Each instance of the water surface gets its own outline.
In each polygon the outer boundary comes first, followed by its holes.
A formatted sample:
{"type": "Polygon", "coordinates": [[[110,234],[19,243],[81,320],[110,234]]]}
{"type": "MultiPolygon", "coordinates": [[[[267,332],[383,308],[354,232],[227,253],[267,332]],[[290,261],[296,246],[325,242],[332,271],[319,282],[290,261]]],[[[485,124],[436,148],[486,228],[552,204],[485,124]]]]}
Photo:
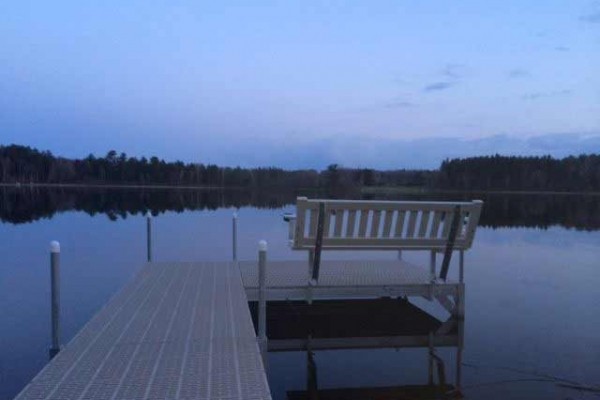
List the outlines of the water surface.
{"type": "MultiPolygon", "coordinates": [[[[98,309],[143,266],[145,259],[145,211],[153,212],[154,254],[156,261],[226,260],[231,258],[231,216],[239,206],[239,259],[255,259],[258,240],[268,240],[270,259],[302,259],[306,256],[287,247],[287,227],[280,217],[284,211],[292,211],[296,193],[212,191],[42,189],[38,188],[1,188],[0,205],[0,316],[0,399],[12,399],[47,362],[49,343],[49,240],[60,240],[62,249],[62,302],[63,342],[67,342],[98,309]]],[[[598,196],[438,194],[416,197],[442,199],[482,198],[486,203],[474,244],[466,259],[466,305],[463,385],[466,398],[598,398],[596,394],[560,387],[549,376],[590,385],[600,385],[600,314],[597,309],[600,280],[598,261],[600,250],[600,209],[598,196]]],[[[427,354],[425,349],[316,351],[319,388],[341,388],[425,384],[427,380],[427,354]]],[[[269,357],[269,379],[275,399],[285,399],[287,390],[305,390],[307,379],[305,352],[271,353],[269,357]]],[[[446,362],[448,376],[454,376],[453,349],[438,350],[446,362]]],[[[410,260],[426,263],[427,255],[408,254],[410,260]]],[[[371,257],[388,258],[396,254],[377,253],[371,257]]],[[[335,258],[341,255],[327,253],[325,257],[335,258]]]]}

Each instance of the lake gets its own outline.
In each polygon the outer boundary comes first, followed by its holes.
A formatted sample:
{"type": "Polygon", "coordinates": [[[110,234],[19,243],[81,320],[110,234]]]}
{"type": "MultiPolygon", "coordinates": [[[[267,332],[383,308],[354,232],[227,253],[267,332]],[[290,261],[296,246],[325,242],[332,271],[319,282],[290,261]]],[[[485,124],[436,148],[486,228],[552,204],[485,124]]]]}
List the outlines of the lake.
{"type": "MultiPolygon", "coordinates": [[[[153,212],[154,260],[159,261],[231,260],[231,222],[234,211],[238,209],[238,259],[256,259],[258,240],[265,239],[269,244],[269,259],[304,259],[307,255],[292,251],[288,245],[288,228],[281,214],[293,210],[296,193],[272,191],[259,192],[183,190],[45,188],[28,187],[0,187],[0,316],[0,400],[11,399],[47,364],[50,339],[49,241],[58,240],[61,244],[61,288],[63,343],[67,343],[90,318],[144,265],[146,254],[145,211],[153,212]]],[[[482,199],[485,204],[473,247],[465,256],[466,308],[462,381],[465,397],[495,399],[516,398],[533,399],[598,398],[598,393],[572,389],[559,383],[600,386],[600,318],[598,289],[600,285],[600,197],[589,195],[433,193],[405,195],[398,194],[370,195],[366,198],[455,200],[482,199]]],[[[337,350],[315,351],[319,388],[359,388],[425,384],[427,380],[427,349],[408,349],[337,350]]],[[[269,381],[274,399],[285,399],[288,391],[307,390],[306,352],[269,353],[269,381]]],[[[454,351],[442,347],[438,352],[446,361],[447,376],[454,377],[454,351]]],[[[407,254],[406,259],[426,264],[428,254],[407,254]]],[[[368,256],[384,259],[397,256],[383,251],[368,256]]],[[[326,259],[348,255],[326,254],[326,259]]],[[[357,199],[357,193],[343,196],[357,199]]]]}

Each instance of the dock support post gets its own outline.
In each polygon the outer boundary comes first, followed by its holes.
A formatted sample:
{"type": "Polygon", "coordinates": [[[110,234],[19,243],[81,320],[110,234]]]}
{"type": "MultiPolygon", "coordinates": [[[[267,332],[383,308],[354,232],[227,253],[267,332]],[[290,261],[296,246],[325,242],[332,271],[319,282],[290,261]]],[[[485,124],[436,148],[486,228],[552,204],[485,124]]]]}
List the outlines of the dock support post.
{"type": "Polygon", "coordinates": [[[464,319],[465,313],[465,287],[464,283],[459,283],[457,286],[456,310],[456,317],[460,320],[464,319]]]}
{"type": "Polygon", "coordinates": [[[238,216],[237,212],[233,212],[232,225],[232,257],[234,262],[238,261],[237,260],[237,222],[238,216]]]}
{"type": "Polygon", "coordinates": [[[152,230],[151,217],[152,219],[150,212],[146,212],[147,228],[147,262],[152,262],[152,230]]]}
{"type": "Polygon", "coordinates": [[[259,286],[258,307],[258,331],[259,345],[263,359],[263,363],[266,369],[267,353],[266,317],[266,274],[267,252],[267,242],[262,239],[259,243],[258,281],[259,286]]]}
{"type": "Polygon", "coordinates": [[[60,244],[56,241],[52,241],[50,245],[51,283],[51,327],[52,343],[49,352],[50,360],[60,351],[60,332],[61,334],[60,325],[60,244]]]}
{"type": "Polygon", "coordinates": [[[462,390],[461,386],[462,384],[462,360],[464,344],[464,320],[460,320],[458,323],[458,336],[459,340],[457,348],[456,359],[455,387],[460,393],[462,390]]]}
{"type": "Polygon", "coordinates": [[[310,347],[310,336],[309,338],[307,348],[307,387],[308,399],[318,399],[318,386],[317,367],[316,363],[314,359],[314,354],[310,347]]]}
{"type": "Polygon", "coordinates": [[[435,251],[431,251],[430,256],[430,281],[435,281],[436,277],[436,253],[435,251]]]}
{"type": "Polygon", "coordinates": [[[462,283],[463,283],[464,279],[464,250],[460,250],[459,255],[459,282],[462,283]]]}
{"type": "Polygon", "coordinates": [[[434,359],[433,355],[434,351],[433,338],[433,332],[429,332],[428,337],[428,383],[431,387],[434,383],[434,359]]]}

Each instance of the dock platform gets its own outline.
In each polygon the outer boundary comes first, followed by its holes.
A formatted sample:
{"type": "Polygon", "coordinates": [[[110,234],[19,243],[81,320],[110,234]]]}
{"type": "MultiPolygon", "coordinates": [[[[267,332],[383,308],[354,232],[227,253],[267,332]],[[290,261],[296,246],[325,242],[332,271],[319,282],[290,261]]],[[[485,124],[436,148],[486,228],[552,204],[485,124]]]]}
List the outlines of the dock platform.
{"type": "MultiPolygon", "coordinates": [[[[238,262],[148,263],[127,286],[114,296],[17,396],[16,400],[225,399],[271,399],[264,363],[251,313],[259,294],[257,261],[238,262]]],[[[462,283],[432,281],[429,270],[398,260],[382,261],[323,261],[321,276],[317,285],[309,288],[306,261],[269,261],[266,270],[266,300],[272,301],[266,315],[276,316],[279,322],[269,322],[267,349],[271,351],[290,351],[306,349],[309,334],[311,349],[397,347],[460,346],[456,325],[434,320],[403,300],[353,302],[348,299],[412,296],[436,297],[457,295],[462,283]],[[408,320],[399,319],[390,325],[382,313],[378,320],[372,308],[391,311],[395,316],[408,315],[408,320]],[[376,319],[369,320],[370,330],[350,329],[355,323],[356,313],[376,319]],[[323,318],[331,318],[342,332],[316,329],[323,318]],[[314,306],[306,306],[307,289],[315,300],[314,306]],[[285,309],[291,305],[300,316],[291,316],[285,309]],[[318,299],[341,299],[345,300],[323,302],[318,299]],[[287,301],[283,306],[275,304],[279,299],[287,301]],[[291,332],[294,320],[298,327],[291,332]],[[433,338],[430,331],[438,332],[433,338]]]]}
{"type": "Polygon", "coordinates": [[[16,398],[20,400],[81,399],[105,400],[118,399],[271,399],[263,364],[239,271],[234,263],[223,262],[215,263],[203,262],[199,263],[156,263],[146,265],[133,281],[117,294],[83,328],[76,336],[32,381],[16,398]]]}
{"type": "MultiPolygon", "coordinates": [[[[425,268],[402,260],[323,260],[321,264],[320,277],[317,285],[310,288],[313,298],[317,299],[322,298],[329,299],[333,298],[418,296],[433,297],[437,295],[456,295],[461,283],[450,281],[433,281],[429,271],[425,268]]],[[[305,299],[307,295],[309,277],[307,261],[269,261],[266,276],[267,300],[294,300],[305,299]]],[[[239,261],[239,267],[249,300],[253,301],[258,298],[258,267],[256,261],[239,261]]]]}

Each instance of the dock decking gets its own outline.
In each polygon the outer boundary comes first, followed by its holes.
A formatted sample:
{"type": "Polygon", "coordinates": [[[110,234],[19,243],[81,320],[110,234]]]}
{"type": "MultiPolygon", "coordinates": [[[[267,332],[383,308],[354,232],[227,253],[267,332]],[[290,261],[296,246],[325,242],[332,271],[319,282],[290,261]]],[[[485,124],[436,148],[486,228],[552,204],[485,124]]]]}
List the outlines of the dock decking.
{"type": "Polygon", "coordinates": [[[129,285],[119,292],[33,380],[16,398],[20,400],[76,399],[271,399],[263,364],[240,276],[234,263],[221,262],[215,263],[172,263],[148,264],[129,285]]]}
{"type": "MultiPolygon", "coordinates": [[[[322,260],[318,285],[311,288],[313,298],[337,298],[396,296],[418,296],[455,295],[460,283],[449,281],[439,281],[432,283],[430,274],[427,269],[402,260],[322,260]]],[[[267,300],[301,299],[306,298],[309,278],[307,261],[269,261],[266,273],[267,300]]],[[[239,267],[249,300],[256,300],[258,296],[258,269],[256,261],[239,261],[239,267]]]]}
{"type": "MultiPolygon", "coordinates": [[[[108,302],[31,382],[15,399],[21,400],[214,399],[270,399],[271,395],[248,302],[258,299],[258,266],[256,261],[234,262],[150,263],[122,290],[108,302]]],[[[308,288],[308,270],[306,261],[269,261],[266,270],[266,300],[304,300],[309,289],[314,299],[417,295],[426,297],[455,295],[463,284],[454,282],[431,282],[430,270],[397,260],[383,261],[323,261],[320,280],[316,286],[308,288]]],[[[437,335],[429,341],[425,331],[399,338],[391,331],[382,336],[367,332],[360,334],[348,331],[347,337],[329,338],[333,333],[314,336],[312,349],[456,345],[460,342],[454,331],[437,335]]],[[[298,337],[278,338],[276,334],[268,347],[270,351],[301,349],[306,346],[305,331],[298,337]]],[[[315,307],[304,310],[306,321],[313,321],[321,306],[316,302],[315,307]]],[[[431,324],[416,313],[411,321],[420,320],[431,324]]],[[[405,307],[400,303],[394,307],[405,307]]]]}

